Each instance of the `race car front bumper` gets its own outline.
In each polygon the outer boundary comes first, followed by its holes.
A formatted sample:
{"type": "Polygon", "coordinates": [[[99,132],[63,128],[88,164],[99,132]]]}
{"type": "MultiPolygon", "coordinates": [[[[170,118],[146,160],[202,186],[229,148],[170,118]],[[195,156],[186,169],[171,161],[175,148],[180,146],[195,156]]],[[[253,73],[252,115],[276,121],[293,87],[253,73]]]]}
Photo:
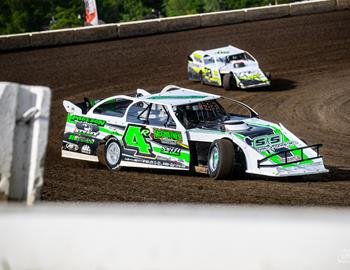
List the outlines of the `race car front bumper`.
{"type": "Polygon", "coordinates": [[[316,174],[325,173],[329,172],[324,166],[322,156],[320,155],[319,148],[323,145],[319,144],[314,145],[306,146],[298,148],[281,151],[266,157],[262,159],[257,161],[257,171],[253,172],[247,171],[247,173],[259,174],[268,176],[281,177],[316,174]],[[308,157],[304,154],[305,150],[310,148],[313,149],[316,155],[312,157],[308,157]],[[275,156],[282,156],[283,162],[278,163],[273,163],[269,160],[275,156]],[[301,155],[297,156],[292,156],[293,158],[297,157],[297,159],[290,160],[291,156],[288,154],[297,152],[301,155]]]}
{"type": "Polygon", "coordinates": [[[256,171],[246,171],[247,173],[256,174],[274,177],[284,177],[295,176],[308,175],[325,173],[329,172],[329,170],[325,168],[322,160],[320,157],[320,161],[316,162],[313,162],[313,164],[299,164],[292,167],[285,168],[281,167],[267,168],[260,168],[256,171]]]}
{"type": "Polygon", "coordinates": [[[242,89],[257,88],[261,87],[265,87],[270,86],[270,82],[262,82],[254,80],[250,81],[246,80],[247,81],[241,81],[238,83],[238,87],[242,89]]]}

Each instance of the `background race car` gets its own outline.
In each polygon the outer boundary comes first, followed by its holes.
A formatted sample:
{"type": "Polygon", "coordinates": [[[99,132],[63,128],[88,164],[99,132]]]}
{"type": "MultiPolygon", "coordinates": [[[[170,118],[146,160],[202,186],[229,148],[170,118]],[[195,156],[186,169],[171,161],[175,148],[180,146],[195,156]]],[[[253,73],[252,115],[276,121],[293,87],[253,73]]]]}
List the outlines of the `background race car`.
{"type": "Polygon", "coordinates": [[[226,178],[240,171],[244,171],[248,173],[272,176],[289,176],[321,173],[329,171],[324,167],[322,158],[319,153],[319,145],[308,146],[280,124],[278,125],[259,119],[257,113],[248,106],[238,101],[222,97],[224,101],[240,107],[235,113],[228,113],[218,101],[220,96],[173,86],[167,86],[159,94],[150,94],[144,90],[138,89],[134,97],[122,95],[115,96],[91,103],[88,99],[79,104],[74,104],[68,101],[63,102],[68,114],[63,141],[62,156],[92,161],[100,161],[112,170],[116,170],[123,166],[167,169],[186,170],[196,167],[205,168],[210,176],[216,179],[226,178]],[[241,114],[242,108],[247,114],[241,114]]]}
{"type": "Polygon", "coordinates": [[[232,46],[229,46],[205,51],[197,50],[188,56],[188,80],[199,81],[203,83],[216,86],[222,86],[227,90],[238,88],[244,89],[249,88],[263,87],[270,86],[271,75],[269,73],[265,73],[261,70],[257,61],[254,57],[247,52],[232,46]]]}

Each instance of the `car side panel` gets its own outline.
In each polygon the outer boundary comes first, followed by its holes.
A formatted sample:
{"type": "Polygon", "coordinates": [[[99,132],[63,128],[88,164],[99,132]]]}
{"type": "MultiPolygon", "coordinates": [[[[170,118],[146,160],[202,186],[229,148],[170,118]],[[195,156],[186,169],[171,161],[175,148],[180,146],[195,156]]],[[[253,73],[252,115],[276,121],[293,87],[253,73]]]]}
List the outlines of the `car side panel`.
{"type": "Polygon", "coordinates": [[[62,156],[67,157],[91,161],[98,161],[97,154],[97,150],[99,143],[107,137],[112,136],[119,140],[122,150],[122,157],[121,166],[138,167],[166,168],[173,169],[188,170],[190,166],[190,156],[188,140],[185,132],[179,131],[172,129],[160,127],[155,127],[139,124],[130,123],[125,127],[121,125],[116,125],[114,121],[102,120],[100,116],[92,117],[88,117],[81,115],[68,114],[64,134],[62,146],[62,156]]]}
{"type": "Polygon", "coordinates": [[[122,138],[123,148],[123,153],[121,166],[147,167],[156,168],[165,168],[172,169],[189,170],[190,164],[190,157],[189,146],[186,134],[183,132],[167,128],[136,124],[129,123],[122,138]]]}
{"type": "Polygon", "coordinates": [[[62,148],[62,152],[63,156],[79,159],[91,161],[98,161],[97,156],[97,149],[100,141],[109,136],[113,136],[120,140],[123,133],[124,127],[109,124],[106,120],[95,118],[97,117],[88,117],[84,115],[78,115],[68,113],[63,139],[62,148]]]}

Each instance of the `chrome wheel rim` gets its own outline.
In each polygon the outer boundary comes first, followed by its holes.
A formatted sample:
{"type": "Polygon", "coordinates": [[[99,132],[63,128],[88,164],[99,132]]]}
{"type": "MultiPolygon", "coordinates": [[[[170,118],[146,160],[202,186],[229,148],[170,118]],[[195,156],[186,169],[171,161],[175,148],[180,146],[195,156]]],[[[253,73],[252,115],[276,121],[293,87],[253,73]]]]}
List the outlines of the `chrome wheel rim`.
{"type": "Polygon", "coordinates": [[[106,153],[106,158],[109,164],[114,165],[116,165],[118,163],[120,156],[120,150],[119,146],[116,142],[112,142],[108,145],[106,153]]]}
{"type": "Polygon", "coordinates": [[[210,155],[209,163],[209,167],[211,171],[215,171],[217,169],[219,158],[219,152],[217,147],[216,146],[212,148],[210,155]]]}

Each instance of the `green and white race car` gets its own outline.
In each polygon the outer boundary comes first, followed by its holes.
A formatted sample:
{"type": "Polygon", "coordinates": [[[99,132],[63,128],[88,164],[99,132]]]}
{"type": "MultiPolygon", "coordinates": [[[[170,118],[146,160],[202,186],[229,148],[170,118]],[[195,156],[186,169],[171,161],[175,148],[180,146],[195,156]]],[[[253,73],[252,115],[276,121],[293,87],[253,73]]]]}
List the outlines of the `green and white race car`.
{"type": "Polygon", "coordinates": [[[137,167],[182,170],[189,170],[196,167],[207,171],[210,176],[216,179],[228,178],[242,170],[246,173],[279,177],[323,173],[328,171],[324,166],[322,158],[319,153],[319,145],[307,145],[280,124],[279,125],[259,119],[258,114],[248,106],[238,101],[220,96],[170,85],[166,87],[158,94],[151,94],[144,90],[138,88],[136,96],[119,95],[100,100],[92,101],[88,99],[81,103],[75,104],[65,100],[63,104],[68,114],[64,135],[62,150],[63,157],[99,162],[103,162],[110,170],[117,170],[123,167],[137,167]],[[219,102],[219,99],[231,109],[238,107],[234,113],[228,113],[219,102]]]}
{"type": "Polygon", "coordinates": [[[270,86],[271,74],[265,73],[261,70],[257,61],[252,55],[247,52],[232,46],[219,48],[205,51],[197,50],[188,56],[188,64],[187,68],[188,72],[188,80],[199,81],[206,84],[217,86],[223,86],[225,90],[230,90],[239,88],[243,89],[270,86]]]}

